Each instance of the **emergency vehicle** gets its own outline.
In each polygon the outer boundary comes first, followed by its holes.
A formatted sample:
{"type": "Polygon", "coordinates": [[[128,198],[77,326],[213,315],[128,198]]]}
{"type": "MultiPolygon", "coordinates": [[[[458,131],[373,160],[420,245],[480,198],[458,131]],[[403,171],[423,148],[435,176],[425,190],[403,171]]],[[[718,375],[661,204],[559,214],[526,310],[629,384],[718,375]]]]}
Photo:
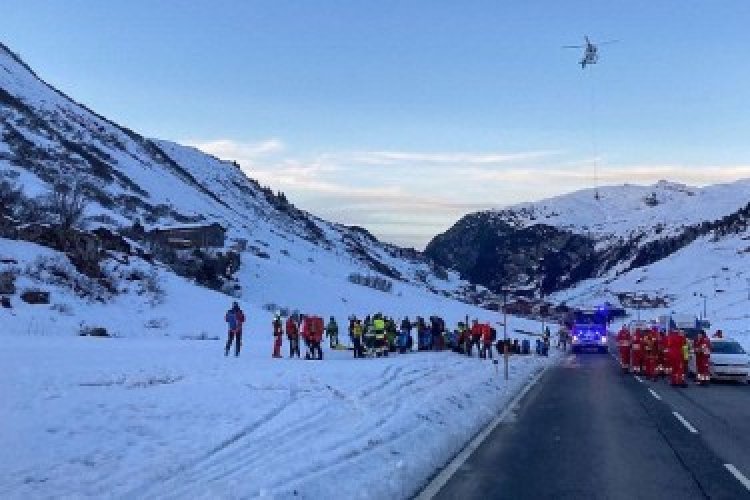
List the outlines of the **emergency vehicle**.
{"type": "Polygon", "coordinates": [[[572,324],[571,329],[571,340],[572,350],[574,353],[586,349],[595,349],[601,352],[608,352],[608,342],[607,333],[608,315],[606,311],[601,308],[596,309],[578,310],[573,311],[571,319],[572,324]]]}

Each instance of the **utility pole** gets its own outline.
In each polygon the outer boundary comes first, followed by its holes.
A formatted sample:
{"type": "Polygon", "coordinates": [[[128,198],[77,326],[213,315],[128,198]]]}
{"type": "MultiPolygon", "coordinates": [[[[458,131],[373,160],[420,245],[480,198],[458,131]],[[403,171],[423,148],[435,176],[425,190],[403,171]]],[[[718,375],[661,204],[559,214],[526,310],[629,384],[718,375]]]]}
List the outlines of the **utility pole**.
{"type": "MultiPolygon", "coordinates": [[[[703,299],[703,311],[701,319],[703,319],[702,320],[707,318],[707,300],[708,296],[702,292],[698,293],[693,292],[695,293],[693,294],[703,299]]],[[[749,299],[750,297],[750,288],[749,290],[749,299]]],[[[748,281],[750,286],[750,278],[748,281]]]]}
{"type": "Polygon", "coordinates": [[[545,315],[543,311],[544,305],[544,298],[543,291],[540,284],[540,293],[539,291],[540,299],[540,313],[542,320],[542,336],[544,335],[545,331],[545,315]]]}
{"type": "Polygon", "coordinates": [[[503,288],[503,333],[504,343],[503,341],[504,349],[504,380],[508,381],[509,375],[509,351],[508,347],[507,326],[507,300],[508,290],[503,288]]]}
{"type": "Polygon", "coordinates": [[[637,316],[637,321],[640,321],[640,311],[641,299],[638,295],[638,294],[637,290],[634,296],[634,301],[636,306],[637,316]]]}

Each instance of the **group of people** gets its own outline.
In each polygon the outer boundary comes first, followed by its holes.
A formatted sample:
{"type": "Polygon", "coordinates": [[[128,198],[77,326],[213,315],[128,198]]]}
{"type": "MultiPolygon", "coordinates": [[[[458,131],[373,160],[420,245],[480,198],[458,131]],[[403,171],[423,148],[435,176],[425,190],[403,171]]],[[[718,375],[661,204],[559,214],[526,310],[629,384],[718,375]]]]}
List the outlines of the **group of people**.
{"type": "MultiPolygon", "coordinates": [[[[476,352],[479,358],[493,358],[493,347],[499,356],[504,353],[530,354],[528,347],[524,349],[517,339],[498,340],[496,330],[488,323],[480,323],[476,318],[469,324],[468,320],[459,322],[454,329],[447,328],[444,319],[438,316],[432,316],[427,319],[417,316],[413,321],[407,316],[399,322],[394,318],[377,313],[360,318],[350,315],[348,325],[349,346],[341,345],[339,326],[332,315],[326,324],[320,316],[292,314],[283,321],[280,313],[275,313],[272,320],[273,347],[272,357],[281,359],[284,336],[289,347],[289,358],[301,357],[301,343],[306,346],[305,359],[323,359],[322,345],[325,337],[331,349],[352,349],[354,358],[389,356],[393,352],[403,353],[414,350],[423,351],[436,351],[449,350],[470,356],[476,352]]],[[[235,356],[239,356],[242,344],[242,328],[246,316],[235,301],[224,317],[229,329],[224,356],[228,356],[233,345],[235,356]]],[[[537,343],[537,354],[546,354],[549,346],[549,330],[537,343]]]]}
{"type": "Polygon", "coordinates": [[[663,332],[656,326],[650,328],[635,328],[632,333],[628,327],[623,326],[618,333],[616,339],[619,352],[621,366],[623,371],[641,375],[656,380],[662,377],[669,377],[671,385],[676,386],[687,387],[686,378],[691,347],[695,357],[696,383],[704,385],[710,383],[710,372],[709,367],[711,346],[710,341],[705,332],[701,330],[694,340],[688,339],[683,331],[678,329],[672,329],[667,333],[663,332]]]}

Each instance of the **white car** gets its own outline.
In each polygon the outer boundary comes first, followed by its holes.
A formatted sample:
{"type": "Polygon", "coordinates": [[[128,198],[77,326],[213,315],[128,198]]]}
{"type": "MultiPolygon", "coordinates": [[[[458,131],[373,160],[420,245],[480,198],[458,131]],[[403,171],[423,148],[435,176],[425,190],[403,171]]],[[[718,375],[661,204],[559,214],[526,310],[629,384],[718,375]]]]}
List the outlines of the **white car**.
{"type": "MultiPolygon", "coordinates": [[[[711,346],[710,362],[709,369],[712,380],[726,380],[742,382],[743,383],[750,382],[750,357],[738,342],[732,339],[726,339],[710,338],[711,346]]],[[[695,354],[691,351],[689,362],[689,371],[692,375],[696,373],[695,354]]]]}

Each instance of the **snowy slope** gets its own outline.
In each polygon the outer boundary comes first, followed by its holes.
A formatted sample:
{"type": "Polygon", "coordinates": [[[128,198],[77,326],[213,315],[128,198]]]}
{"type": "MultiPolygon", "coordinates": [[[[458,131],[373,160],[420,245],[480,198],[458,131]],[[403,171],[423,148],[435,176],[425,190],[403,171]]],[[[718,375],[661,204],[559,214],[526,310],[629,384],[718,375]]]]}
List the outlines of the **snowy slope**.
{"type": "Polygon", "coordinates": [[[650,186],[623,185],[598,188],[598,200],[593,189],[579,191],[537,202],[516,205],[500,210],[473,213],[464,217],[446,232],[435,237],[427,246],[426,253],[440,264],[459,270],[463,277],[497,291],[504,287],[521,288],[547,294],[575,286],[583,280],[625,273],[666,258],[702,237],[716,235],[721,238],[728,234],[747,233],[750,216],[750,179],[699,188],[662,181],[650,186]]]}
{"type": "Polygon", "coordinates": [[[741,180],[732,183],[695,187],[664,181],[651,185],[633,185],[605,186],[597,190],[587,189],[532,203],[523,203],[495,211],[496,216],[518,225],[527,226],[541,223],[601,238],[621,237],[626,238],[640,234],[653,232],[656,227],[662,227],[667,235],[671,231],[678,231],[681,227],[719,219],[745,206],[750,200],[750,180],[741,180]],[[598,190],[599,199],[594,198],[598,190]]]}

